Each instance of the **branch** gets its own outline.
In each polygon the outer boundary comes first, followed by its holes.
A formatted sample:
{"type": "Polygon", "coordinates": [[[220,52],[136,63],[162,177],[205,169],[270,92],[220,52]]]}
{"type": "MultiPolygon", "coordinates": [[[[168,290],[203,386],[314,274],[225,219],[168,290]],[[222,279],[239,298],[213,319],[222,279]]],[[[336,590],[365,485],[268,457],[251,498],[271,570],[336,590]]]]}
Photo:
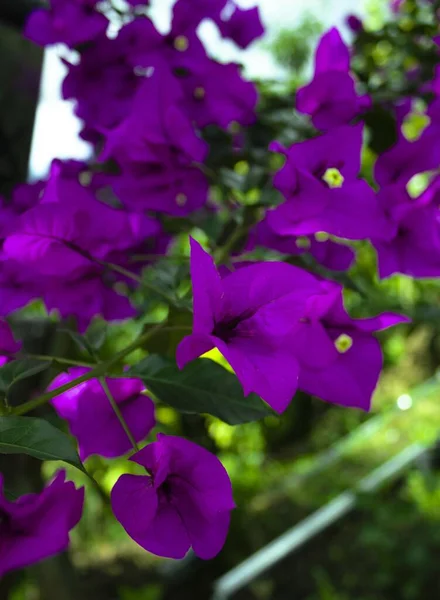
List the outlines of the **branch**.
{"type": "Polygon", "coordinates": [[[146,341],[152,337],[158,332],[166,329],[162,323],[147,331],[131,344],[117,354],[111,359],[98,365],[87,373],[55,389],[45,393],[23,404],[11,409],[12,414],[23,415],[47,403],[54,398],[84,382],[97,378],[105,376],[107,372],[130,354],[142,346],[146,341]]]}

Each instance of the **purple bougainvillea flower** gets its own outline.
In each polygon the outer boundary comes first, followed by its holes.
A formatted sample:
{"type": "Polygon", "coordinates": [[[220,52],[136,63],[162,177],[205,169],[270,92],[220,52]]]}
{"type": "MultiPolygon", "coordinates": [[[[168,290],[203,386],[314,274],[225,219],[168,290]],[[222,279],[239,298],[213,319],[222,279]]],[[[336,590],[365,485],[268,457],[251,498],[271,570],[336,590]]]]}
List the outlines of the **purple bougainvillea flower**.
{"type": "Polygon", "coordinates": [[[0,197],[0,240],[3,241],[7,235],[13,231],[17,224],[19,215],[40,202],[41,196],[47,182],[39,181],[31,184],[21,184],[15,187],[12,193],[11,203],[0,197]]]}
{"type": "Polygon", "coordinates": [[[398,127],[401,128],[404,121],[407,116],[412,112],[414,103],[414,99],[409,97],[401,98],[390,104],[390,108],[394,113],[398,127]]]}
{"type": "Polygon", "coordinates": [[[356,34],[360,33],[365,30],[364,29],[364,25],[362,21],[357,15],[351,14],[346,18],[346,22],[348,26],[351,30],[353,32],[356,34]]]}
{"type": "Polygon", "coordinates": [[[355,259],[355,253],[353,249],[348,246],[341,244],[335,242],[322,236],[317,239],[313,236],[295,236],[291,235],[285,236],[280,235],[273,231],[269,225],[267,219],[264,219],[256,226],[251,230],[245,251],[250,251],[259,246],[274,250],[286,255],[300,255],[308,253],[314,257],[316,261],[329,269],[337,271],[344,271],[349,269],[352,265],[355,259]]]}
{"type": "Polygon", "coordinates": [[[405,0],[391,0],[390,4],[390,8],[393,13],[395,14],[399,13],[404,4],[405,0]]]}
{"type": "Polygon", "coordinates": [[[279,262],[257,263],[237,270],[221,279],[212,259],[195,240],[191,239],[191,273],[194,309],[193,333],[182,340],[177,349],[177,363],[180,368],[216,346],[234,369],[246,395],[252,392],[258,393],[276,412],[283,412],[290,402],[297,388],[298,368],[297,362],[286,342],[289,332],[294,330],[303,314],[306,300],[318,287],[318,282],[312,275],[288,264],[279,262]]]}
{"type": "Polygon", "coordinates": [[[310,115],[312,122],[317,129],[324,131],[350,122],[357,116],[370,108],[371,102],[368,96],[357,96],[354,81],[349,73],[337,71],[321,72],[308,85],[298,89],[296,100],[296,108],[299,112],[310,115]]]}
{"type": "MultiPolygon", "coordinates": [[[[183,20],[180,26],[173,26],[170,32],[164,35],[159,32],[151,21],[147,19],[138,18],[123,27],[118,36],[119,43],[124,45],[127,58],[134,69],[140,72],[141,76],[148,76],[153,68],[159,67],[177,74],[179,78],[185,75],[188,71],[193,72],[204,68],[205,62],[209,60],[205,49],[196,32],[196,27],[186,28],[183,20]]],[[[197,12],[196,2],[191,2],[191,6],[187,8],[184,20],[196,18],[197,12]]]]}
{"type": "Polygon", "coordinates": [[[381,278],[385,278],[395,273],[402,273],[413,277],[422,278],[436,277],[440,276],[440,222],[438,206],[438,180],[418,198],[414,199],[409,196],[404,185],[397,184],[385,187],[379,194],[379,198],[386,211],[391,224],[390,233],[386,238],[379,239],[373,238],[372,242],[377,252],[379,274],[381,278]]]}
{"type": "Polygon", "coordinates": [[[267,217],[270,227],[280,235],[306,235],[322,232],[349,239],[366,239],[381,231],[386,223],[374,192],[365,181],[357,178],[360,168],[363,125],[345,126],[333,130],[319,137],[295,144],[287,150],[277,143],[271,144],[271,149],[283,152],[287,158],[286,163],[274,178],[274,186],[281,191],[287,201],[268,213],[267,217]]]}
{"type": "Polygon", "coordinates": [[[78,196],[71,202],[51,202],[43,203],[23,214],[16,231],[7,237],[4,244],[4,250],[7,256],[32,268],[40,275],[64,279],[79,277],[90,272],[111,253],[118,250],[126,250],[137,245],[145,239],[159,233],[160,228],[157,222],[141,215],[114,209],[94,199],[89,190],[79,185],[74,187],[78,192],[78,196]]]}
{"type": "MultiPolygon", "coordinates": [[[[113,129],[124,119],[130,110],[134,95],[140,83],[141,79],[135,74],[133,65],[129,61],[129,50],[132,46],[121,34],[115,39],[110,39],[104,36],[99,37],[82,49],[80,62],[76,64],[64,61],[69,71],[62,84],[62,91],[64,99],[75,99],[75,114],[84,122],[87,133],[82,133],[83,138],[95,142],[101,139],[101,131],[113,129]]],[[[144,19],[136,19],[133,23],[140,21],[144,19]]]]}
{"type": "Polygon", "coordinates": [[[317,47],[315,54],[315,74],[322,73],[326,73],[330,71],[348,72],[350,68],[350,54],[348,46],[344,43],[340,34],[336,28],[332,28],[322,36],[317,47]]]}
{"type": "Polygon", "coordinates": [[[201,128],[211,124],[225,129],[233,123],[245,126],[251,125],[256,119],[255,110],[258,99],[257,89],[254,83],[244,80],[240,73],[240,67],[234,63],[222,64],[210,59],[206,64],[206,68],[182,78],[181,84],[185,93],[183,104],[186,114],[201,128]]]}
{"type": "Polygon", "coordinates": [[[8,501],[4,495],[3,486],[3,478],[0,473],[0,578],[9,571],[26,567],[58,553],[66,549],[69,543],[69,532],[79,521],[81,517],[84,497],[84,488],[76,489],[73,482],[65,482],[65,471],[58,473],[53,482],[44,489],[41,493],[24,495],[14,502],[8,501]]]}
{"type": "Polygon", "coordinates": [[[80,332],[84,332],[94,317],[99,316],[108,321],[122,321],[136,316],[136,311],[127,297],[123,295],[109,282],[103,281],[103,271],[99,270],[88,274],[76,279],[72,282],[68,280],[62,281],[46,281],[43,289],[37,297],[41,297],[49,311],[56,310],[62,318],[75,317],[80,332]]]}
{"type": "Polygon", "coordinates": [[[432,82],[430,82],[429,86],[427,91],[431,91],[436,97],[440,96],[440,65],[436,65],[434,68],[434,76],[432,82]]]}
{"type": "MultiPolygon", "coordinates": [[[[233,64],[223,64],[209,58],[194,30],[201,17],[211,18],[221,10],[221,4],[225,5],[225,0],[221,2],[204,2],[199,4],[192,0],[189,6],[186,0],[182,0],[175,5],[175,17],[171,32],[164,36],[160,35],[150,22],[139,20],[127,25],[121,31],[120,39],[132,37],[136,40],[128,46],[127,53],[134,69],[150,73],[152,69],[158,69],[164,73],[168,73],[169,85],[173,85],[175,90],[166,89],[162,95],[167,97],[167,104],[161,100],[162,111],[167,105],[178,104],[183,108],[186,115],[200,127],[212,124],[225,128],[233,121],[246,126],[255,121],[255,107],[257,100],[256,86],[241,77],[239,65],[233,64]],[[183,96],[176,91],[183,87],[183,96]]],[[[250,30],[243,31],[235,22],[234,33],[243,33],[243,38],[250,35],[250,30]]],[[[254,18],[252,12],[249,16],[251,24],[254,18]]]]}
{"type": "Polygon", "coordinates": [[[54,308],[59,310],[62,316],[76,315],[82,328],[87,326],[93,316],[100,314],[106,318],[117,319],[133,316],[134,312],[127,299],[112,289],[112,284],[122,277],[112,276],[104,263],[115,263],[125,267],[131,252],[141,253],[150,239],[154,241],[161,232],[160,226],[156,221],[138,213],[131,213],[111,207],[96,200],[91,189],[83,187],[74,179],[69,179],[56,163],[43,195],[41,203],[20,216],[16,229],[4,240],[3,251],[6,262],[11,261],[16,267],[32,274],[33,280],[38,282],[36,297],[42,297],[49,309],[54,308]]]}
{"type": "Polygon", "coordinates": [[[383,360],[380,343],[373,337],[372,333],[409,320],[403,316],[390,313],[385,313],[376,317],[365,319],[352,319],[344,310],[342,296],[343,287],[335,282],[322,281],[321,293],[310,297],[306,311],[299,327],[291,337],[290,346],[295,348],[300,366],[299,389],[332,403],[369,410],[371,402],[371,397],[376,386],[382,368],[383,360]]]}
{"type": "Polygon", "coordinates": [[[315,56],[315,70],[314,77],[311,83],[297,90],[296,107],[299,112],[310,115],[314,126],[321,130],[327,130],[340,125],[348,123],[371,106],[371,101],[368,96],[358,96],[355,87],[355,82],[349,72],[350,64],[350,56],[348,48],[344,43],[337,29],[333,28],[323,35],[318,45],[315,56]]]}
{"type": "Polygon", "coordinates": [[[106,142],[100,160],[115,158],[122,166],[134,163],[160,163],[161,152],[170,150],[180,154],[190,161],[203,162],[208,150],[207,144],[196,133],[189,119],[179,107],[182,97],[182,91],[175,77],[165,68],[155,68],[154,73],[145,79],[139,89],[133,102],[132,110],[124,121],[115,129],[106,133],[106,142]]]}
{"type": "Polygon", "coordinates": [[[228,0],[177,0],[174,5],[173,10],[171,34],[174,36],[184,36],[195,31],[201,22],[206,19],[216,20],[227,4],[228,0]]]}
{"type": "Polygon", "coordinates": [[[375,179],[380,186],[388,186],[397,183],[405,185],[416,174],[432,170],[437,169],[440,163],[440,146],[438,143],[438,128],[429,126],[416,141],[410,141],[400,135],[396,144],[391,148],[382,154],[377,160],[374,171],[375,179]]]}
{"type": "Polygon", "coordinates": [[[242,9],[232,1],[228,17],[223,19],[221,14],[215,21],[222,36],[235,42],[240,48],[245,49],[255,40],[263,35],[265,30],[260,17],[259,8],[255,7],[247,9],[242,9]]]}
{"type": "Polygon", "coordinates": [[[12,196],[12,205],[15,211],[19,214],[31,208],[39,203],[46,184],[46,182],[41,180],[31,183],[19,184],[14,188],[12,196]]]}
{"type": "MultiPolygon", "coordinates": [[[[77,437],[81,461],[87,459],[90,455],[95,454],[110,458],[121,456],[131,450],[131,443],[121,424],[116,416],[101,384],[98,379],[92,379],[79,385],[53,399],[52,403],[59,416],[67,420],[71,434],[77,437]]],[[[107,379],[107,385],[123,416],[136,442],[143,441],[155,425],[154,406],[150,398],[143,394],[145,387],[140,379],[107,379]]],[[[68,372],[60,375],[51,383],[49,390],[59,387],[79,377],[89,370],[85,368],[71,368],[68,372]]]]}
{"type": "Polygon", "coordinates": [[[2,253],[0,253],[0,316],[7,316],[12,312],[23,307],[33,299],[41,296],[42,288],[38,279],[32,271],[28,269],[18,262],[11,260],[2,253]]]}
{"type": "Polygon", "coordinates": [[[206,152],[206,145],[197,136],[190,121],[201,127],[212,123],[226,128],[232,121],[246,126],[254,121],[257,93],[254,85],[242,79],[237,64],[223,65],[209,58],[195,31],[201,18],[213,18],[220,14],[226,2],[201,2],[182,0],[175,4],[172,30],[163,36],[148,18],[139,17],[124,25],[114,40],[101,35],[83,49],[79,64],[67,64],[69,72],[63,84],[63,96],[76,99],[76,114],[86,124],[81,137],[96,143],[104,136],[108,139],[102,157],[111,156],[126,164],[134,159],[144,162],[151,159],[151,153],[166,142],[175,152],[191,154],[191,160],[202,160],[206,152]]]}
{"type": "Polygon", "coordinates": [[[108,25],[108,19],[102,14],[94,10],[98,0],[50,0],[49,10],[43,9],[34,10],[30,15],[25,26],[24,35],[37,44],[44,46],[63,43],[72,48],[78,45],[89,41],[105,33],[108,25]]]}
{"type": "Polygon", "coordinates": [[[228,532],[231,510],[235,508],[230,480],[226,471],[217,457],[198,445],[185,439],[158,433],[156,442],[150,444],[129,459],[145,467],[149,474],[144,476],[126,474],[121,476],[112,490],[111,501],[113,512],[126,531],[140,546],[156,555],[177,559],[183,558],[191,547],[196,555],[203,559],[211,559],[222,549],[228,532]]]}
{"type": "Polygon", "coordinates": [[[206,177],[199,168],[181,160],[172,153],[163,153],[164,163],[139,165],[118,175],[99,175],[93,179],[103,186],[109,186],[115,195],[124,205],[128,209],[134,211],[150,210],[175,216],[184,216],[204,206],[207,202],[209,190],[209,183],[206,177]]]}

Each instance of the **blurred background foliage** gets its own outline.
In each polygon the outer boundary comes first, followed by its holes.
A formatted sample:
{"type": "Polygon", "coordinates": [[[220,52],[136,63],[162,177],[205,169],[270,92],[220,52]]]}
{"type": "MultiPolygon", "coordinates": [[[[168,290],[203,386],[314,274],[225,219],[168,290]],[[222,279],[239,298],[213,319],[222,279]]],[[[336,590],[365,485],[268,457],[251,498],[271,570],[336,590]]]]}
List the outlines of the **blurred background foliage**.
{"type": "MultiPolygon", "coordinates": [[[[440,283],[434,280],[421,282],[400,275],[378,282],[375,255],[369,246],[359,243],[356,267],[339,278],[346,286],[346,304],[353,316],[365,316],[383,310],[399,310],[412,316],[412,323],[381,334],[386,366],[370,414],[343,409],[299,393],[281,418],[269,416],[262,421],[234,428],[209,416],[182,415],[165,405],[157,407],[158,430],[188,437],[218,454],[231,476],[238,510],[234,511],[230,534],[225,549],[215,560],[205,563],[191,556],[177,563],[150,556],[133,543],[113,517],[106,497],[117,477],[131,467],[124,459],[109,461],[92,456],[86,465],[100,486],[94,487],[72,468],[68,476],[87,487],[88,500],[83,519],[74,532],[70,556],[60,557],[21,573],[14,573],[0,583],[1,600],[161,600],[210,599],[214,580],[347,488],[352,488],[364,476],[415,441],[434,449],[414,468],[374,496],[361,496],[359,508],[235,595],[240,600],[410,600],[440,597],[438,562],[440,547],[440,463],[436,444],[440,423],[440,380],[437,376],[440,353],[440,283]]],[[[322,30],[319,20],[307,14],[295,30],[282,30],[268,48],[289,74],[284,82],[261,82],[260,121],[250,129],[243,151],[231,154],[227,140],[216,130],[207,133],[213,147],[208,167],[221,174],[212,192],[220,208],[216,219],[203,212],[181,227],[172,254],[175,258],[144,273],[152,282],[185,298],[188,288],[188,231],[206,245],[209,239],[219,246],[236,230],[252,221],[262,207],[277,201],[277,192],[271,189],[270,176],[278,167],[276,156],[267,163],[267,143],[276,138],[287,144],[314,134],[306,120],[292,111],[295,89],[308,78],[315,44],[322,30]]],[[[364,30],[355,37],[354,70],[361,84],[377,100],[368,120],[369,138],[364,150],[363,173],[369,181],[376,156],[395,141],[396,126],[391,114],[377,104],[415,93],[421,81],[430,81],[437,56],[433,48],[423,42],[437,33],[438,25],[422,1],[408,0],[402,16],[388,21],[384,1],[370,1],[364,30]],[[420,66],[417,87],[404,73],[420,66]]],[[[165,316],[167,309],[157,298],[139,292],[136,301],[148,311],[130,326],[94,324],[90,341],[99,345],[101,358],[112,356],[136,337],[139,331],[165,316]]],[[[1,42],[8,44],[8,54],[0,50],[3,84],[0,97],[3,117],[17,107],[15,100],[26,96],[10,83],[18,34],[0,32],[1,42]]],[[[37,351],[53,354],[52,322],[37,303],[19,314],[15,327],[32,327],[37,351]]],[[[8,176],[0,176],[6,194],[12,181],[23,181],[36,96],[22,113],[27,134],[0,148],[14,157],[16,141],[22,156],[8,176]]],[[[179,338],[158,339],[131,357],[134,364],[151,351],[172,356],[179,338]]],[[[423,100],[405,124],[405,135],[414,139],[425,125],[423,100]]],[[[57,352],[80,357],[83,351],[72,340],[56,337],[57,352]]],[[[34,487],[19,477],[18,472],[32,473],[39,482],[39,466],[29,460],[17,470],[17,488],[34,487]]],[[[171,324],[190,325],[186,313],[175,308],[169,316],[171,324]]],[[[32,82],[38,60],[35,53],[22,61],[32,82]]],[[[60,465],[45,463],[42,477],[49,478],[60,465]]],[[[32,381],[34,387],[44,389],[46,373],[32,381]]],[[[232,251],[239,251],[245,239],[238,235],[232,251]]],[[[209,357],[228,367],[215,351],[209,357]]],[[[428,175],[411,185],[426,186],[428,175]]],[[[5,123],[0,121],[3,136],[8,132],[5,123]]]]}

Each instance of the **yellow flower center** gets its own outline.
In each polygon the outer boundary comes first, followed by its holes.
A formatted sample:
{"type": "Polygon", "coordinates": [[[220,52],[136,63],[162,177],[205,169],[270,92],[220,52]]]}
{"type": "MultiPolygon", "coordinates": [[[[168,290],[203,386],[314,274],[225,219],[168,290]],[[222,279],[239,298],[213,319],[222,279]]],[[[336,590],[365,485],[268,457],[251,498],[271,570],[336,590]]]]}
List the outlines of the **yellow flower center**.
{"type": "Polygon", "coordinates": [[[296,240],[295,242],[296,246],[300,249],[309,249],[311,245],[311,243],[309,238],[305,236],[299,236],[296,240]]]}
{"type": "Polygon", "coordinates": [[[174,48],[180,52],[184,52],[188,49],[189,45],[189,41],[187,37],[182,35],[175,38],[174,43],[174,48]]]}
{"type": "Polygon", "coordinates": [[[177,205],[181,207],[185,206],[185,203],[186,205],[188,199],[185,193],[178,193],[175,199],[177,205]]]}
{"type": "Polygon", "coordinates": [[[233,121],[229,124],[228,129],[229,133],[233,135],[240,133],[241,129],[239,122],[233,121]]]}
{"type": "Polygon", "coordinates": [[[329,240],[330,239],[330,235],[328,233],[324,232],[318,232],[314,234],[314,236],[315,240],[319,242],[325,242],[329,240]]]}
{"type": "Polygon", "coordinates": [[[343,176],[337,168],[328,168],[322,177],[322,180],[327,183],[330,188],[339,188],[343,186],[344,180],[343,176]]]}
{"type": "Polygon", "coordinates": [[[205,89],[202,87],[197,87],[194,91],[194,97],[199,100],[205,99],[204,98],[206,94],[205,89]]]}
{"type": "Polygon", "coordinates": [[[334,343],[336,348],[339,353],[343,354],[347,352],[353,345],[353,338],[350,336],[346,334],[341,334],[335,341],[334,343]]]}

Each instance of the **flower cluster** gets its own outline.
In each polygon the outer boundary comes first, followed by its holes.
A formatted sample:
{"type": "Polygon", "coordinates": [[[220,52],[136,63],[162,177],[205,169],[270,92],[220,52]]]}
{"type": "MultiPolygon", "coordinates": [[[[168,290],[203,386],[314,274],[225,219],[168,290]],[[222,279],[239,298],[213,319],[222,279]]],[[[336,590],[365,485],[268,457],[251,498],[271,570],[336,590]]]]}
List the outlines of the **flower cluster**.
{"type": "Polygon", "coordinates": [[[314,126],[321,130],[327,130],[336,126],[348,123],[354,118],[368,109],[372,103],[368,95],[358,95],[354,78],[350,72],[350,54],[349,49],[344,43],[337,29],[333,28],[322,37],[317,48],[315,58],[315,71],[313,80],[307,85],[298,90],[297,95],[296,107],[299,112],[310,115],[314,126]]]}
{"type": "MultiPolygon", "coordinates": [[[[233,125],[247,126],[255,120],[257,93],[254,84],[243,80],[238,64],[221,64],[208,55],[197,34],[197,28],[202,20],[209,19],[217,25],[222,36],[245,48],[264,31],[256,8],[245,10],[226,0],[210,2],[179,0],[174,4],[171,27],[168,33],[162,35],[148,16],[138,16],[121,26],[115,38],[109,38],[99,32],[92,36],[78,63],[67,63],[69,71],[63,85],[63,97],[75,99],[77,115],[84,121],[83,138],[101,145],[100,160],[117,162],[118,171],[101,178],[101,184],[110,187],[115,195],[126,207],[137,211],[150,210],[180,216],[190,213],[207,203],[208,182],[200,167],[208,152],[208,147],[201,137],[202,130],[210,124],[225,129],[233,125]]],[[[84,14],[84,24],[91,25],[91,17],[84,14]]],[[[63,41],[71,46],[76,45],[67,37],[63,41]]]]}
{"type": "Polygon", "coordinates": [[[370,319],[351,319],[344,309],[342,301],[342,287],[335,283],[321,280],[303,270],[282,262],[267,262],[244,266],[221,278],[208,254],[193,239],[192,244],[191,271],[194,302],[194,320],[193,333],[182,340],[177,351],[177,362],[181,368],[189,361],[216,347],[230,363],[243,387],[245,394],[256,392],[277,412],[282,413],[291,401],[297,388],[336,404],[369,409],[372,395],[382,368],[382,355],[379,343],[373,337],[371,333],[407,320],[400,315],[386,314],[370,319]]]}
{"type": "MultiPolygon", "coordinates": [[[[78,442],[80,459],[84,460],[94,454],[109,458],[114,458],[128,453],[131,449],[131,442],[123,428],[107,398],[106,391],[102,384],[95,378],[79,385],[74,388],[55,397],[52,402],[57,414],[68,422],[71,434],[75,436],[78,442]]],[[[107,383],[109,391],[117,404],[125,421],[131,432],[135,441],[139,442],[146,438],[155,425],[154,410],[153,402],[148,396],[143,394],[144,386],[141,380],[127,378],[125,379],[109,379],[107,383]]],[[[54,379],[48,390],[58,388],[88,372],[86,368],[76,367],[54,379]]]]}
{"type": "Polygon", "coordinates": [[[55,160],[47,184],[35,194],[34,205],[20,213],[14,215],[4,236],[2,248],[1,285],[5,314],[24,305],[33,298],[43,298],[48,309],[56,309],[62,317],[75,317],[81,329],[85,329],[95,315],[101,315],[108,320],[128,318],[136,312],[126,297],[115,290],[115,286],[122,276],[115,275],[107,265],[112,264],[124,268],[131,253],[153,253],[166,247],[166,239],[157,221],[145,215],[118,209],[98,201],[92,190],[80,184],[78,177],[81,165],[63,164],[55,160]]]}

